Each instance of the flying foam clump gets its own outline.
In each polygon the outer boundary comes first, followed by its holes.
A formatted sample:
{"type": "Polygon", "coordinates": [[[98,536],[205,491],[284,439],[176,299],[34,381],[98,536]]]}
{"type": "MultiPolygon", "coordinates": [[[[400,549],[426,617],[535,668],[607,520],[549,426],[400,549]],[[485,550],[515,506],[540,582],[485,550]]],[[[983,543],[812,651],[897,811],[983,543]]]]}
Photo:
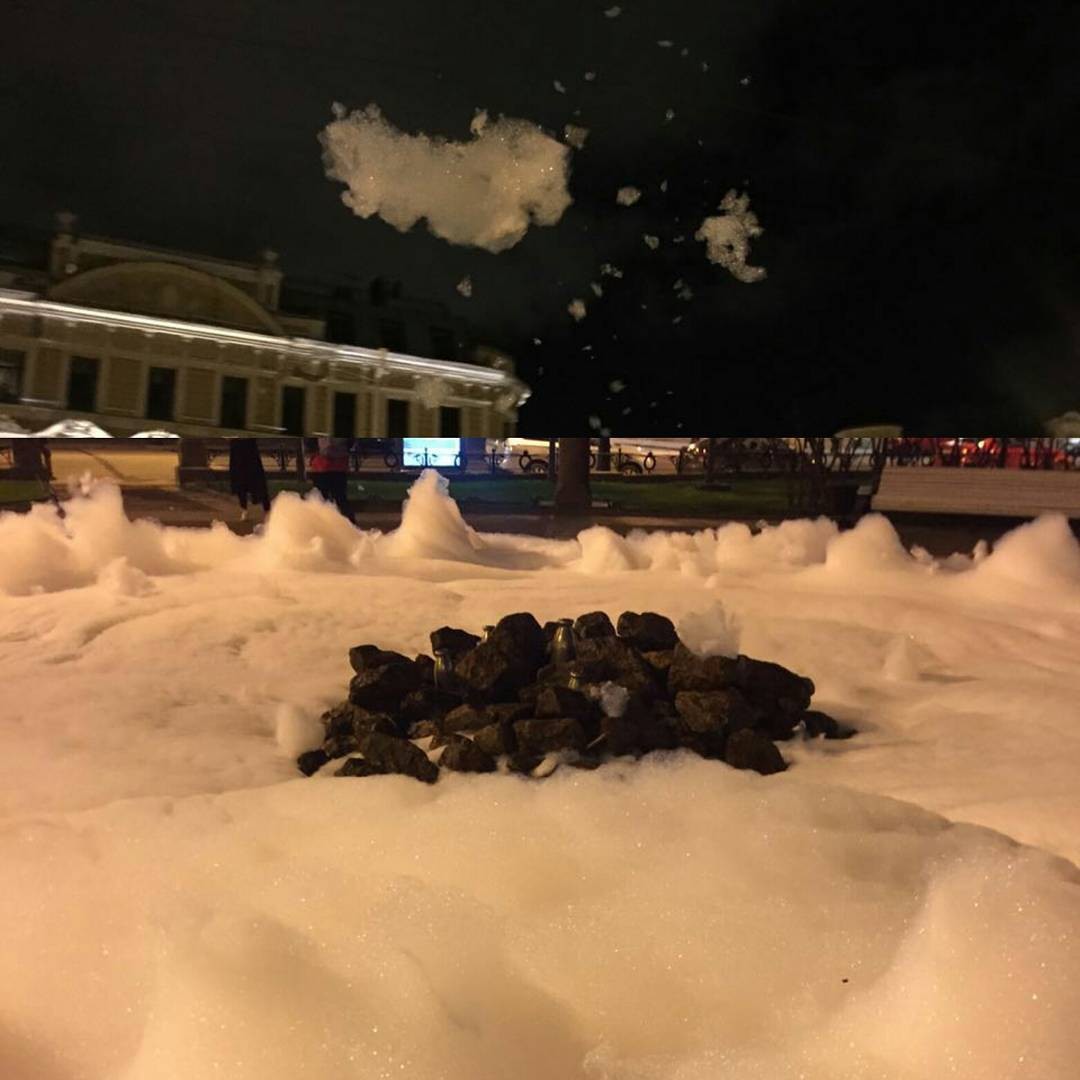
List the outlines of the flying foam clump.
{"type": "Polygon", "coordinates": [[[749,196],[730,190],[720,204],[721,214],[706,218],[695,235],[695,239],[706,242],[708,260],[725,268],[737,279],[746,283],[751,283],[762,280],[766,275],[765,268],[747,265],[750,239],[762,234],[762,229],[755,214],[749,208],[749,196]]]}
{"type": "Polygon", "coordinates": [[[531,225],[551,226],[557,223],[572,200],[566,187],[570,150],[529,121],[509,118],[489,119],[483,112],[474,117],[469,141],[456,142],[422,133],[414,135],[395,128],[374,104],[350,114],[340,104],[334,107],[335,118],[320,134],[327,176],[348,185],[341,198],[360,218],[377,216],[404,233],[424,218],[431,233],[453,244],[478,247],[496,253],[512,248],[524,237],[531,225]]]}

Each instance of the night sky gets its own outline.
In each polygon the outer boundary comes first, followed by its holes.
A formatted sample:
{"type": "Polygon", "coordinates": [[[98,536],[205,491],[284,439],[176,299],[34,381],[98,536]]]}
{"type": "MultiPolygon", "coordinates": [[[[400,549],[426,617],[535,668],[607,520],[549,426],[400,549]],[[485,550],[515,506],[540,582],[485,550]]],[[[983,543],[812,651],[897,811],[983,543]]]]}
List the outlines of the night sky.
{"type": "Polygon", "coordinates": [[[535,392],[521,423],[535,434],[586,432],[591,416],[618,434],[820,432],[876,421],[902,423],[907,431],[1033,433],[1041,420],[1080,406],[1080,177],[1076,120],[1080,113],[1080,5],[1062,0],[969,3],[957,0],[624,0],[619,18],[603,16],[614,0],[298,2],[17,0],[9,1],[0,71],[0,224],[49,232],[55,209],[71,208],[85,231],[242,259],[273,246],[287,274],[398,278],[414,294],[440,299],[474,323],[477,335],[510,348],[535,392]],[[418,227],[404,236],[376,218],[362,222],[340,202],[341,185],[325,178],[317,137],[335,100],[357,108],[374,101],[398,127],[465,139],[474,109],[528,119],[557,134],[569,121],[591,129],[586,148],[573,155],[570,189],[575,202],[555,228],[534,228],[518,246],[500,255],[448,245],[418,227]],[[707,261],[692,233],[730,187],[748,191],[763,227],[749,260],[768,269],[767,281],[746,286],[707,261]],[[632,209],[616,206],[614,192],[629,183],[646,193],[632,209]],[[576,325],[565,309],[575,296],[588,301],[589,317],[576,325]],[[600,279],[604,261],[622,268],[622,280],[600,279]],[[454,286],[469,273],[473,299],[459,298],[454,286]],[[681,278],[695,295],[679,300],[672,285],[681,278]],[[644,232],[663,240],[655,253],[642,242],[644,232]],[[590,281],[604,281],[604,298],[592,297],[590,281]]]}

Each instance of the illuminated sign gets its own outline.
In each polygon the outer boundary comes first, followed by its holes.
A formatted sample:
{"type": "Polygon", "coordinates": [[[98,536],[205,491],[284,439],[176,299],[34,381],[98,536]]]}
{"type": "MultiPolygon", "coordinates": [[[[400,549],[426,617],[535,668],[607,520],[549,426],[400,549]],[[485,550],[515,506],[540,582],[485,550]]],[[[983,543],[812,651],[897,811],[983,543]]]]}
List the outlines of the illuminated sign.
{"type": "Polygon", "coordinates": [[[404,465],[407,468],[440,467],[453,467],[458,464],[458,456],[461,451],[461,440],[456,438],[404,438],[404,465]]]}

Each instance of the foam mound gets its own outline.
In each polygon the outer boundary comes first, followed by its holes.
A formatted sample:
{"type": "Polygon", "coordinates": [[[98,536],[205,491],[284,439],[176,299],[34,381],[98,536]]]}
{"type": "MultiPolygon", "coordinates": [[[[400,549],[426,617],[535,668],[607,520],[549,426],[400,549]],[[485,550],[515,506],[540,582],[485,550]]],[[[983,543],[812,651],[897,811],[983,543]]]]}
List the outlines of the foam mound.
{"type": "Polygon", "coordinates": [[[0,564],[0,591],[13,595],[64,590],[93,584],[107,567],[121,557],[133,569],[149,576],[182,574],[221,568],[339,573],[362,573],[389,566],[418,572],[422,563],[444,562],[501,570],[574,569],[585,575],[668,570],[708,580],[714,574],[794,573],[815,570],[847,582],[890,575],[966,579],[985,594],[987,589],[1023,594],[1024,586],[1044,586],[1071,591],[1080,586],[1080,547],[1063,515],[1048,515],[1008,533],[987,556],[983,544],[973,553],[934,559],[921,550],[906,551],[889,520],[874,513],[863,518],[854,529],[843,532],[829,519],[787,521],[753,530],[740,522],[690,533],[633,531],[625,538],[602,526],[589,527],[571,542],[478,533],[465,522],[444,478],[433,470],[425,470],[408,492],[400,528],[386,535],[354,527],[316,495],[279,494],[261,535],[239,538],[219,522],[210,530],[170,528],[148,520],[130,521],[125,517],[119,490],[106,481],[93,482],[65,503],[67,517],[62,521],[52,506],[38,505],[28,514],[0,513],[0,545],[6,556],[0,564]]]}
{"type": "Polygon", "coordinates": [[[415,1080],[784,1078],[810,1080],[1014,1076],[1066,1080],[1078,1054],[1080,888],[1074,867],[996,836],[883,798],[796,784],[771,786],[711,763],[674,757],[612,772],[528,781],[457,778],[429,789],[399,778],[305,781],[211,799],[117,804],[81,817],[77,826],[26,821],[0,836],[0,918],[17,929],[0,957],[0,999],[11,1036],[0,1050],[0,1064],[35,1051],[94,1080],[152,1080],[226,1072],[234,1080],[407,1075],[415,1080]]]}

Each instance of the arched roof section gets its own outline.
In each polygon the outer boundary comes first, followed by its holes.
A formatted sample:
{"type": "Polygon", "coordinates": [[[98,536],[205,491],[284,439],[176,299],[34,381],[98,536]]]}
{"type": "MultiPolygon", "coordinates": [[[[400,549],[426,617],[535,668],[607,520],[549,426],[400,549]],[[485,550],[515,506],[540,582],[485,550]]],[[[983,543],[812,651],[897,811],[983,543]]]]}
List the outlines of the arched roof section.
{"type": "Polygon", "coordinates": [[[48,298],[66,303],[240,329],[277,336],[288,336],[278,320],[256,300],[226,280],[192,268],[168,262],[126,262],[93,269],[77,274],[54,285],[48,291],[48,298]]]}

